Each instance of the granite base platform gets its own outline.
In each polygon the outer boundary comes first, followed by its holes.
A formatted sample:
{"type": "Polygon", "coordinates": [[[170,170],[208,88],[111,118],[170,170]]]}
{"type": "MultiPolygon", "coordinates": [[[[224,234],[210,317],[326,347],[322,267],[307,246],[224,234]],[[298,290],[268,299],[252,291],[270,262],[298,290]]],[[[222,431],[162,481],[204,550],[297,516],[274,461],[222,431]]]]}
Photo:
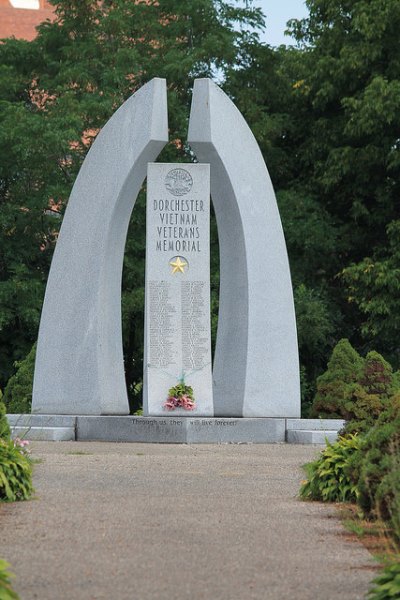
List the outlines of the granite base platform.
{"type": "Polygon", "coordinates": [[[122,442],[198,444],[203,443],[217,444],[228,443],[271,443],[324,444],[326,439],[334,441],[339,430],[343,427],[344,421],[338,420],[316,419],[254,418],[155,417],[129,416],[80,416],[58,415],[25,415],[7,415],[14,438],[18,436],[28,440],[47,441],[109,441],[122,442]]]}

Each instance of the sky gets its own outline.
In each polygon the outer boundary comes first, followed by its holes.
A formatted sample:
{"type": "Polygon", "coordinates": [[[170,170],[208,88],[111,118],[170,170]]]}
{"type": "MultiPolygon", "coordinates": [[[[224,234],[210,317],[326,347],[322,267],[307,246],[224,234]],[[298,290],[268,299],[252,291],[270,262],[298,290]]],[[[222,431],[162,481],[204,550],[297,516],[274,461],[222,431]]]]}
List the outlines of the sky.
{"type": "Polygon", "coordinates": [[[262,41],[267,43],[273,46],[277,46],[281,44],[294,44],[294,40],[289,36],[284,36],[284,31],[286,28],[286,23],[289,19],[294,18],[300,19],[306,17],[308,13],[304,0],[253,0],[253,6],[262,8],[263,12],[266,17],[266,32],[260,36],[262,41]]]}

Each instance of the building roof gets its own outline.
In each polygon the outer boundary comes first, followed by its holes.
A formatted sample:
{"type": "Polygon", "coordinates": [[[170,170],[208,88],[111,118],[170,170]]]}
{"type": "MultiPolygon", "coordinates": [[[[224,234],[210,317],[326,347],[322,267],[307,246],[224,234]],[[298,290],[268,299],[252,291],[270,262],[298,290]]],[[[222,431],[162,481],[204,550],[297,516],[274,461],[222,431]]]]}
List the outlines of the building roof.
{"type": "Polygon", "coordinates": [[[53,12],[54,8],[45,0],[0,0],[0,39],[13,36],[19,39],[32,40],[36,35],[36,26],[47,19],[53,20],[54,16],[53,12]]]}

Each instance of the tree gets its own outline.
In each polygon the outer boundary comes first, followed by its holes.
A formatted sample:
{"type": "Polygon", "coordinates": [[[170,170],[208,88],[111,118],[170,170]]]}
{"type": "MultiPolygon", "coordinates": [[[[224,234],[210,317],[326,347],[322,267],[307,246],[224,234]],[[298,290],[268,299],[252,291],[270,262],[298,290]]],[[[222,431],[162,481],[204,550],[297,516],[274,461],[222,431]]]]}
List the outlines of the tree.
{"type": "Polygon", "coordinates": [[[294,144],[298,168],[296,189],[310,196],[326,217],[323,225],[332,224],[335,236],[333,261],[322,257],[327,268],[314,285],[324,285],[330,302],[342,316],[338,322],[343,336],[349,337],[359,350],[375,347],[389,356],[395,365],[399,364],[397,333],[398,260],[395,248],[397,236],[396,229],[399,218],[400,166],[399,156],[400,122],[400,45],[397,33],[400,23],[400,4],[395,0],[308,0],[309,18],[290,22],[290,28],[300,47],[299,76],[293,86],[292,125],[288,140],[294,144]]]}
{"type": "Polygon", "coordinates": [[[398,181],[397,139],[399,130],[398,99],[400,69],[398,62],[400,51],[397,32],[400,21],[400,9],[396,0],[374,0],[368,3],[361,0],[309,0],[310,18],[299,22],[292,22],[292,29],[300,42],[307,41],[312,47],[305,54],[309,64],[308,77],[299,87],[314,120],[313,131],[302,148],[303,166],[307,165],[306,178],[311,173],[330,210],[342,219],[348,219],[347,229],[351,228],[353,241],[361,245],[361,250],[367,248],[370,241],[382,243],[382,234],[397,205],[398,181]],[[361,228],[363,241],[355,236],[361,228]],[[366,229],[370,239],[365,239],[366,229]]]}
{"type": "Polygon", "coordinates": [[[315,379],[325,367],[330,351],[340,335],[338,329],[342,324],[341,309],[337,302],[335,291],[338,286],[335,275],[341,267],[339,246],[341,242],[336,220],[323,205],[309,182],[305,187],[301,151],[301,146],[310,134],[309,122],[315,117],[309,114],[306,99],[299,81],[304,81],[308,73],[304,50],[281,47],[277,49],[264,45],[257,47],[240,60],[240,69],[229,70],[225,87],[247,120],[259,143],[275,188],[287,245],[293,283],[298,332],[301,370],[303,412],[305,416],[315,391],[315,379]]]}
{"type": "Polygon", "coordinates": [[[369,254],[371,248],[382,248],[386,243],[386,226],[399,215],[398,197],[400,189],[398,146],[400,126],[399,98],[400,82],[400,46],[397,33],[400,22],[400,8],[397,0],[309,0],[310,18],[300,22],[292,21],[292,30],[300,42],[307,42],[311,47],[305,54],[308,64],[308,76],[299,87],[311,116],[312,135],[307,136],[301,148],[303,175],[311,184],[321,203],[337,220],[343,240],[341,252],[343,261],[362,259],[369,254]]]}
{"type": "Polygon", "coordinates": [[[348,294],[348,301],[355,304],[362,314],[361,331],[366,339],[374,339],[378,347],[386,349],[395,364],[399,365],[399,345],[398,340],[400,333],[400,303],[399,299],[400,281],[400,221],[392,221],[387,229],[388,245],[386,251],[376,250],[371,258],[367,257],[357,264],[353,264],[342,271],[342,277],[347,286],[348,294]]]}

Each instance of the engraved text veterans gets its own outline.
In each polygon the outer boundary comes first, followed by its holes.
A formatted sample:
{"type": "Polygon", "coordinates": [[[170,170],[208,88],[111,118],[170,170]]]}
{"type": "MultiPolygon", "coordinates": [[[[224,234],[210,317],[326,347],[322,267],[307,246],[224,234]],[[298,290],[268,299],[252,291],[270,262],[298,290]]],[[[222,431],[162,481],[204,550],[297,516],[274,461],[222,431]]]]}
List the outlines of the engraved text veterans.
{"type": "Polygon", "coordinates": [[[153,210],[157,215],[155,221],[160,223],[156,225],[157,234],[156,245],[156,251],[169,252],[201,252],[201,248],[200,229],[198,225],[198,218],[197,213],[204,212],[204,201],[193,199],[159,199],[153,200],[153,210]]]}

